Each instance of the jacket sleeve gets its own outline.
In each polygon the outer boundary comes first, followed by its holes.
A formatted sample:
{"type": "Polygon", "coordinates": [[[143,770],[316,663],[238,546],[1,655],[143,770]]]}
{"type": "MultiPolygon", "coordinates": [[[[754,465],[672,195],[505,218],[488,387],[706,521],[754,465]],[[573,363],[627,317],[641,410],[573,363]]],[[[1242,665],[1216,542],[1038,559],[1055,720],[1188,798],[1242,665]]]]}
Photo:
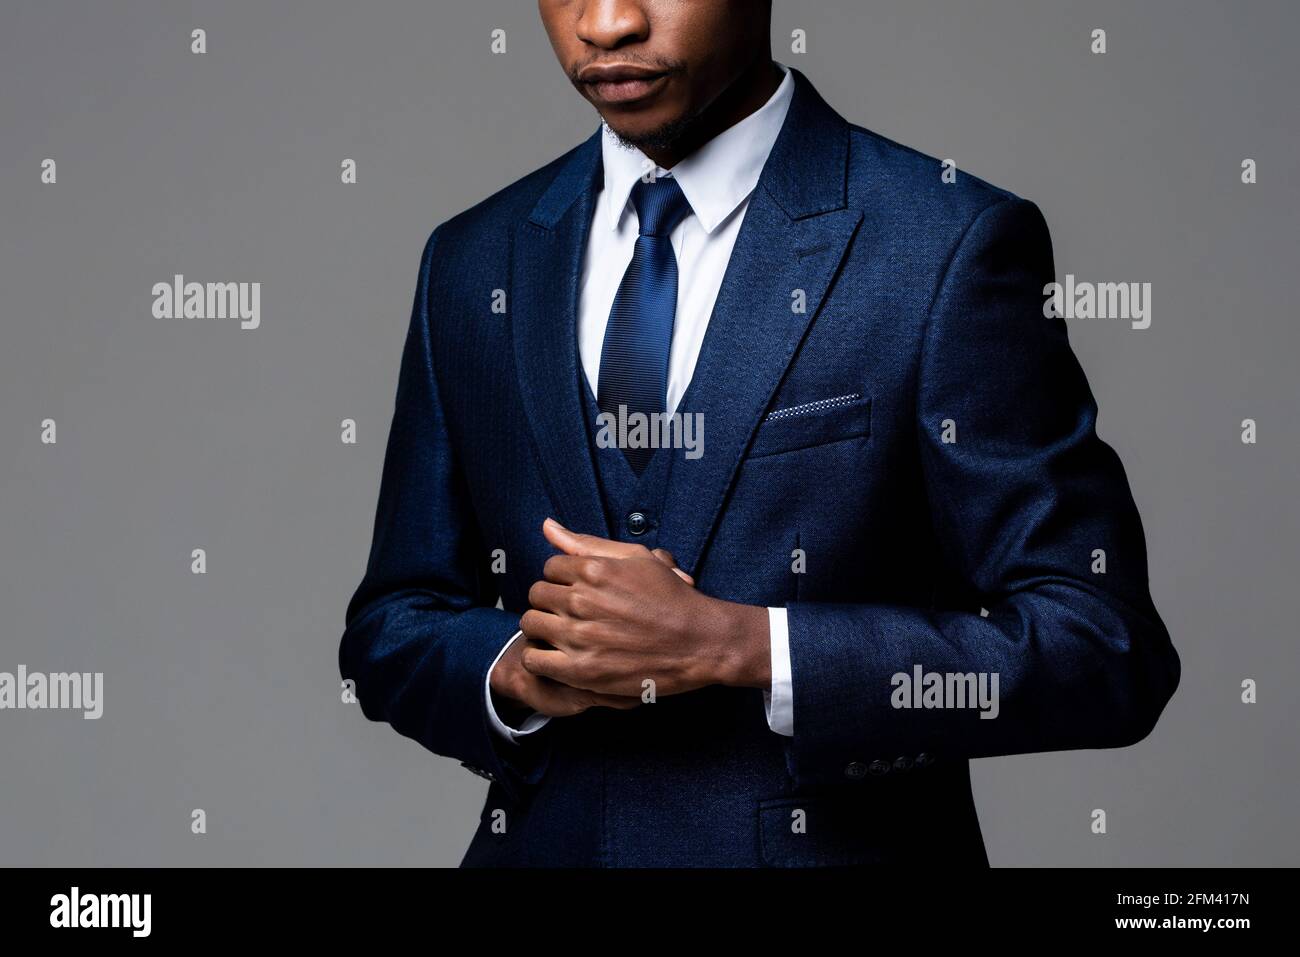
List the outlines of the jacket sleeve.
{"type": "Polygon", "coordinates": [[[515,745],[492,733],[484,684],[496,656],[518,630],[520,616],[494,607],[498,597],[462,474],[451,443],[435,377],[430,326],[430,281],[438,234],[436,229],[426,244],[401,364],[394,413],[387,445],[370,554],[364,578],[350,601],[339,651],[340,674],[355,681],[357,697],[367,719],[384,721],[436,754],[455,758],[482,775],[498,781],[516,801],[543,774],[549,736],[540,732],[515,745]]]}
{"type": "Polygon", "coordinates": [[[1044,287],[1054,279],[1048,227],[1034,203],[1007,197],[986,208],[969,224],[936,288],[919,361],[916,404],[917,441],[931,528],[945,567],[971,601],[968,608],[793,604],[788,609],[794,704],[794,732],[789,761],[797,783],[806,786],[976,756],[1132,745],[1149,733],[1180,680],[1180,661],[1150,598],[1143,529],[1119,458],[1095,433],[1096,403],[1067,339],[1064,320],[1044,317],[1044,287]],[[913,676],[918,665],[923,672],[998,675],[998,716],[981,719],[979,709],[898,707],[896,674],[913,676]]]}

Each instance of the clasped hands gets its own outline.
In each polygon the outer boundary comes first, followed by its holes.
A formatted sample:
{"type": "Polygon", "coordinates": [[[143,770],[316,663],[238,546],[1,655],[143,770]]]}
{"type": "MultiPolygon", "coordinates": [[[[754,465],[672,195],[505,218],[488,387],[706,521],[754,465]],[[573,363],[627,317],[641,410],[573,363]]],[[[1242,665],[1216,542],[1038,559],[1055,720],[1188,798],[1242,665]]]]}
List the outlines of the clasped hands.
{"type": "Polygon", "coordinates": [[[654,696],[678,694],[714,684],[765,688],[770,685],[770,656],[767,609],[725,601],[702,594],[668,551],[571,532],[549,517],[542,526],[544,537],[561,552],[546,561],[542,578],[529,589],[530,608],[521,618],[522,637],[516,640],[495,665],[490,676],[491,691],[515,705],[554,717],[575,715],[595,706],[629,710],[642,704],[647,680],[653,681],[654,696]]]}

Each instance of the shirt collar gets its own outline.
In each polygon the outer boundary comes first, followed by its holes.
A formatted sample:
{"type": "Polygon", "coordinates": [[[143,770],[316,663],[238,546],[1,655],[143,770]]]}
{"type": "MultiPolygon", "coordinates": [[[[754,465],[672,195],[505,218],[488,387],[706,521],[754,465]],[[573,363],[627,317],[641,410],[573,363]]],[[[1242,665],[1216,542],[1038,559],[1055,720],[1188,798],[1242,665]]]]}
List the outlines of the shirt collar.
{"type": "Polygon", "coordinates": [[[777,63],[784,75],[777,89],[763,106],[706,143],[670,170],[665,170],[649,160],[641,150],[623,145],[606,125],[602,131],[602,159],[604,174],[603,200],[609,230],[617,230],[634,184],[652,166],[656,177],[670,175],[677,180],[697,219],[707,234],[711,233],[736,210],[755,188],[763,167],[783,125],[794,91],[793,77],[787,66],[777,63]]]}

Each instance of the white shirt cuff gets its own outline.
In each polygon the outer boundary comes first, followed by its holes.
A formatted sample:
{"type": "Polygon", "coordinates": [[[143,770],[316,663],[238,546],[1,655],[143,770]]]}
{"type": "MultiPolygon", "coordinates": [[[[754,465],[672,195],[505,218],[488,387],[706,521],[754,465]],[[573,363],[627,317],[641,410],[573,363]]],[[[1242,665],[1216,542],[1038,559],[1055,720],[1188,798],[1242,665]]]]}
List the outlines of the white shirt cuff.
{"type": "Polygon", "coordinates": [[[792,666],[790,657],[788,625],[786,608],[768,608],[769,618],[771,665],[771,688],[763,692],[765,709],[768,723],[772,731],[785,736],[793,736],[793,716],[792,666]]]}
{"type": "Polygon", "coordinates": [[[517,639],[523,635],[521,630],[515,633],[497,655],[488,671],[485,683],[485,696],[488,715],[493,730],[512,743],[517,743],[519,738],[537,731],[549,721],[551,717],[535,712],[526,717],[518,729],[507,726],[501,719],[493,706],[490,681],[491,674],[497,663],[504,654],[517,639]]]}

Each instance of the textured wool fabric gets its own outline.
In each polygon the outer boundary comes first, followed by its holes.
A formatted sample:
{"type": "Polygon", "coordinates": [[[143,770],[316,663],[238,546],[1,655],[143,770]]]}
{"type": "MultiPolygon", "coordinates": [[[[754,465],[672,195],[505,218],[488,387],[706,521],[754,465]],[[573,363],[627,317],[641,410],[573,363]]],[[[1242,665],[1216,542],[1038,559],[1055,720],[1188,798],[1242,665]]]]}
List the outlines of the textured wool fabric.
{"type": "Polygon", "coordinates": [[[500,740],[488,726],[482,691],[491,660],[514,632],[551,550],[539,528],[548,515],[574,530],[627,539],[618,522],[639,491],[628,475],[613,489],[596,466],[574,340],[576,286],[600,163],[599,135],[435,230],[424,252],[400,377],[368,570],[350,605],[339,658],[365,713],[493,780],[464,865],[783,866],[987,863],[968,781],[971,756],[1130,744],[1147,734],[1179,681],[1179,660],[1149,596],[1144,536],[1120,461],[1095,433],[1096,406],[1060,319],[1043,317],[1043,286],[1054,278],[1049,234],[1037,206],[967,175],[944,184],[940,163],[843,121],[796,70],[795,100],[751,201],[681,410],[704,415],[704,455],[691,459],[672,449],[653,481],[653,541],[672,552],[705,593],[737,602],[787,607],[795,705],[793,739],[767,728],[760,690],[713,687],[618,713],[601,709],[553,722],[519,746],[500,740]],[[998,672],[1002,704],[996,721],[970,710],[894,708],[891,677],[918,665],[935,672],[998,672]],[[508,289],[509,315],[491,312],[489,291],[508,289]],[[494,548],[509,556],[506,574],[490,573],[494,548]],[[1105,575],[1090,568],[1095,548],[1109,556],[1105,575]],[[803,574],[791,572],[794,549],[808,556],[803,574]]]}

